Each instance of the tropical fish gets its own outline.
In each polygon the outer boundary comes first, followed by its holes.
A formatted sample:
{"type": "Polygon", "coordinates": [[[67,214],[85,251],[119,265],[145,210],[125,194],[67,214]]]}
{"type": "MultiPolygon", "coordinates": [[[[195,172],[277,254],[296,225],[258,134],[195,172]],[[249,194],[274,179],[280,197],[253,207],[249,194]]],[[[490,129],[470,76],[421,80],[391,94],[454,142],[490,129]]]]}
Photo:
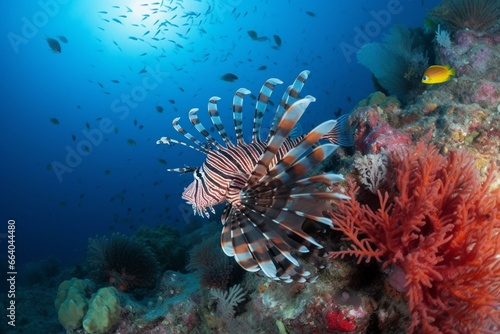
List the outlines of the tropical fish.
{"type": "Polygon", "coordinates": [[[226,207],[221,218],[223,226],[221,240],[221,245],[226,255],[233,257],[243,269],[286,282],[297,282],[314,281],[316,277],[308,270],[322,267],[320,257],[324,257],[325,251],[321,245],[303,229],[304,223],[309,220],[331,227],[333,221],[324,213],[332,210],[332,202],[347,198],[335,185],[344,179],[342,175],[330,173],[307,176],[308,172],[333,152],[339,145],[352,146],[352,134],[347,125],[348,116],[324,122],[305,135],[292,139],[288,136],[310,103],[316,101],[313,96],[298,97],[310,72],[303,70],[285,92],[277,109],[266,140],[261,140],[261,126],[268,101],[276,85],[282,83],[279,79],[269,78],[261,88],[255,110],[251,143],[245,142],[243,132],[243,101],[249,90],[241,88],[236,91],[233,101],[233,115],[236,137],[236,144],[229,139],[218,111],[217,102],[221,99],[215,95],[209,100],[208,109],[211,120],[224,143],[219,143],[206,129],[197,116],[197,108],[191,109],[188,114],[189,120],[197,131],[206,139],[203,143],[179,125],[179,118],[175,118],[172,123],[175,130],[186,137],[192,145],[166,137],[159,138],[157,144],[180,144],[207,155],[206,160],[201,167],[182,167],[167,170],[184,173],[193,172],[194,181],[182,192],[182,198],[190,204],[195,214],[208,217],[215,213],[214,206],[226,202],[226,207]],[[304,262],[303,253],[313,256],[317,262],[304,262]],[[330,140],[331,144],[316,145],[320,139],[330,140]]]}
{"type": "Polygon", "coordinates": [[[235,75],[231,73],[228,73],[224,75],[220,78],[223,80],[229,82],[234,82],[238,80],[238,77],[235,75]]]}
{"type": "Polygon", "coordinates": [[[53,123],[55,125],[59,125],[60,123],[58,119],[56,118],[52,118],[50,119],[51,123],[53,123]]]}
{"type": "Polygon", "coordinates": [[[282,43],[282,41],[280,37],[281,36],[275,35],[273,35],[274,40],[277,46],[280,47],[282,43]]]}
{"type": "Polygon", "coordinates": [[[64,36],[60,35],[62,36],[58,36],[58,37],[62,42],[66,44],[68,43],[68,39],[64,36]]]}
{"type": "Polygon", "coordinates": [[[47,38],[46,40],[49,46],[53,52],[58,54],[61,53],[61,47],[60,43],[56,40],[51,38],[47,38]]]}
{"type": "Polygon", "coordinates": [[[446,66],[436,65],[432,65],[425,71],[421,82],[427,84],[436,84],[445,82],[449,80],[451,76],[455,76],[455,68],[450,68],[447,64],[446,66]]]}
{"type": "Polygon", "coordinates": [[[256,40],[258,39],[258,35],[257,35],[256,31],[252,30],[248,30],[250,31],[247,31],[247,33],[250,37],[252,40],[256,40]]]}
{"type": "Polygon", "coordinates": [[[156,106],[156,110],[160,113],[162,113],[164,109],[162,106],[156,106]]]}
{"type": "Polygon", "coordinates": [[[306,11],[306,13],[308,16],[315,17],[316,15],[314,12],[310,11],[306,11]]]}
{"type": "Polygon", "coordinates": [[[129,146],[136,146],[136,141],[132,139],[128,139],[127,142],[129,146]]]}

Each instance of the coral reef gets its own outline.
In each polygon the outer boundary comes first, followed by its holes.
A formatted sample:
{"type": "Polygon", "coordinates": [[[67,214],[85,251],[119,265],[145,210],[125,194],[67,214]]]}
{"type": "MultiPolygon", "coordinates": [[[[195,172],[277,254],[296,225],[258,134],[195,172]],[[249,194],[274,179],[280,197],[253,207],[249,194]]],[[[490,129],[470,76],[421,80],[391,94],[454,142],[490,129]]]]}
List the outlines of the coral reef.
{"type": "Polygon", "coordinates": [[[334,229],[342,232],[351,243],[349,248],[331,252],[331,257],[356,256],[359,262],[374,259],[383,264],[383,269],[390,269],[389,282],[397,291],[405,292],[411,317],[410,332],[446,332],[453,329],[462,332],[495,331],[500,323],[500,311],[497,307],[500,302],[500,261],[498,257],[500,250],[500,188],[491,187],[496,178],[495,165],[490,165],[485,181],[481,183],[473,157],[465,152],[451,151],[448,156],[440,155],[434,146],[420,142],[416,147],[403,147],[390,153],[391,163],[397,177],[396,186],[391,192],[378,193],[379,207],[375,209],[356,201],[356,188],[353,181],[349,192],[352,200],[340,203],[338,211],[333,212],[334,229]]]}
{"type": "Polygon", "coordinates": [[[83,326],[85,333],[94,334],[104,334],[111,330],[117,323],[120,318],[121,313],[121,309],[118,291],[112,287],[101,288],[95,293],[91,295],[95,288],[95,284],[91,281],[87,279],[83,280],[75,278],[64,281],[59,285],[57,296],[55,302],[55,306],[58,311],[58,319],[62,326],[69,331],[79,330],[83,326]]]}
{"type": "MultiPolygon", "coordinates": [[[[283,284],[243,272],[220,250],[220,223],[212,223],[214,230],[200,229],[184,237],[165,225],[137,230],[135,239],[118,235],[93,239],[89,244],[89,263],[96,279],[124,291],[108,287],[91,297],[96,288],[91,281],[74,279],[61,284],[56,301],[60,321],[68,333],[172,334],[185,333],[350,333],[473,333],[498,332],[500,324],[500,186],[498,166],[500,162],[500,36],[498,24],[487,17],[498,17],[498,1],[445,0],[441,6],[430,13],[432,31],[395,27],[383,41],[366,45],[358,55],[373,72],[383,92],[374,92],[357,104],[348,120],[355,134],[353,149],[340,149],[310,173],[318,173],[320,168],[346,174],[347,182],[342,184],[350,198],[332,208],[333,230],[304,224],[304,230],[312,229],[331,256],[323,260],[328,264],[314,284],[283,284]],[[449,65],[456,69],[456,76],[439,85],[422,85],[420,80],[425,68],[427,54],[431,64],[449,65]],[[484,5],[490,6],[490,13],[470,10],[484,5]],[[90,314],[106,316],[92,325],[90,314]],[[483,21],[464,19],[465,15],[481,16],[483,21]],[[189,257],[188,273],[182,273],[187,253],[189,257]],[[109,303],[115,312],[97,311],[109,303]],[[158,270],[166,270],[158,283],[158,270]],[[186,245],[196,245],[188,253],[186,245]],[[156,287],[147,291],[140,287],[156,287]],[[381,57],[369,59],[374,53],[381,57]]],[[[38,271],[33,271],[32,281],[47,285],[54,280],[40,280],[38,271]]],[[[19,322],[33,322],[23,314],[19,322]]],[[[35,333],[32,326],[23,333],[35,333]]],[[[50,316],[56,319],[52,304],[50,316]]]]}
{"type": "Polygon", "coordinates": [[[57,296],[55,302],[55,306],[58,311],[58,317],[59,321],[66,329],[71,330],[77,329],[81,327],[82,320],[88,310],[88,299],[90,295],[95,289],[94,283],[88,279],[82,280],[73,277],[71,280],[66,280],[59,285],[57,296]]]}
{"type": "Polygon", "coordinates": [[[86,332],[90,334],[104,334],[111,330],[117,323],[120,318],[121,308],[117,290],[113,287],[106,287],[98,290],[90,299],[88,311],[82,321],[82,325],[86,332]]]}
{"type": "Polygon", "coordinates": [[[105,237],[95,238],[89,240],[87,259],[94,276],[101,281],[106,281],[111,285],[122,291],[138,288],[153,288],[157,280],[159,273],[159,265],[153,252],[143,243],[132,238],[116,233],[109,238],[105,237]]]}

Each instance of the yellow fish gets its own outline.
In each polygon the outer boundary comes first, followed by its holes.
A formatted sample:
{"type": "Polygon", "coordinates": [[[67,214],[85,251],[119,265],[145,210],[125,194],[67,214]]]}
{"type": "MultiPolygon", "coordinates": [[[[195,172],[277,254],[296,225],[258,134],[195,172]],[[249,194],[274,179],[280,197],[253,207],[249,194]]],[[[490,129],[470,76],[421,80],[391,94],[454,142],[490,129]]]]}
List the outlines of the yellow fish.
{"type": "Polygon", "coordinates": [[[421,82],[425,84],[433,84],[442,83],[447,81],[452,77],[450,76],[455,76],[455,69],[451,68],[447,65],[445,66],[437,65],[433,65],[428,67],[423,76],[421,82]]]}

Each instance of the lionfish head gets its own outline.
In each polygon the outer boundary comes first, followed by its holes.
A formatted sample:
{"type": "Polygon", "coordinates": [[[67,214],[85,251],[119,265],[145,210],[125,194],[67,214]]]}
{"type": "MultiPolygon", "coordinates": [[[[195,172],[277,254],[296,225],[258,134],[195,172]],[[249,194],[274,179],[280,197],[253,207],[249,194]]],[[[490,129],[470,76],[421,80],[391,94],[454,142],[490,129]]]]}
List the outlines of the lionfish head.
{"type": "Polygon", "coordinates": [[[196,214],[203,217],[204,216],[208,218],[210,216],[209,211],[213,214],[215,213],[214,206],[223,202],[224,200],[224,196],[214,196],[215,192],[208,192],[204,184],[203,176],[200,167],[194,171],[193,175],[194,179],[192,183],[187,187],[183,190],[182,197],[187,203],[187,204],[191,205],[194,212],[196,214]]]}

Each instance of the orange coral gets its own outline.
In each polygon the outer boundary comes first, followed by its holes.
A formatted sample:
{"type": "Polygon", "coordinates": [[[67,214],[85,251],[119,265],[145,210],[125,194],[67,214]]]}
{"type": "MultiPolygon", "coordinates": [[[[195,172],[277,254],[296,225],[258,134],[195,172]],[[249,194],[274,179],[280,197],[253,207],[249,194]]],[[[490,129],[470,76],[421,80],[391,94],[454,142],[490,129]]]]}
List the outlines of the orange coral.
{"type": "Polygon", "coordinates": [[[332,213],[335,229],[342,232],[351,243],[350,249],[331,252],[332,257],[351,255],[358,257],[358,263],[365,259],[368,263],[372,258],[383,263],[383,269],[390,268],[389,282],[397,289],[406,293],[411,319],[410,332],[429,333],[480,333],[499,330],[500,319],[500,188],[492,189],[496,174],[495,166],[491,164],[485,181],[481,183],[479,173],[475,167],[473,157],[465,152],[452,152],[447,156],[440,155],[435,147],[420,143],[414,147],[391,153],[391,160],[397,179],[396,188],[390,192],[378,193],[379,208],[375,210],[357,201],[355,197],[358,189],[352,180],[349,192],[351,200],[340,203],[338,211],[332,213]]]}

